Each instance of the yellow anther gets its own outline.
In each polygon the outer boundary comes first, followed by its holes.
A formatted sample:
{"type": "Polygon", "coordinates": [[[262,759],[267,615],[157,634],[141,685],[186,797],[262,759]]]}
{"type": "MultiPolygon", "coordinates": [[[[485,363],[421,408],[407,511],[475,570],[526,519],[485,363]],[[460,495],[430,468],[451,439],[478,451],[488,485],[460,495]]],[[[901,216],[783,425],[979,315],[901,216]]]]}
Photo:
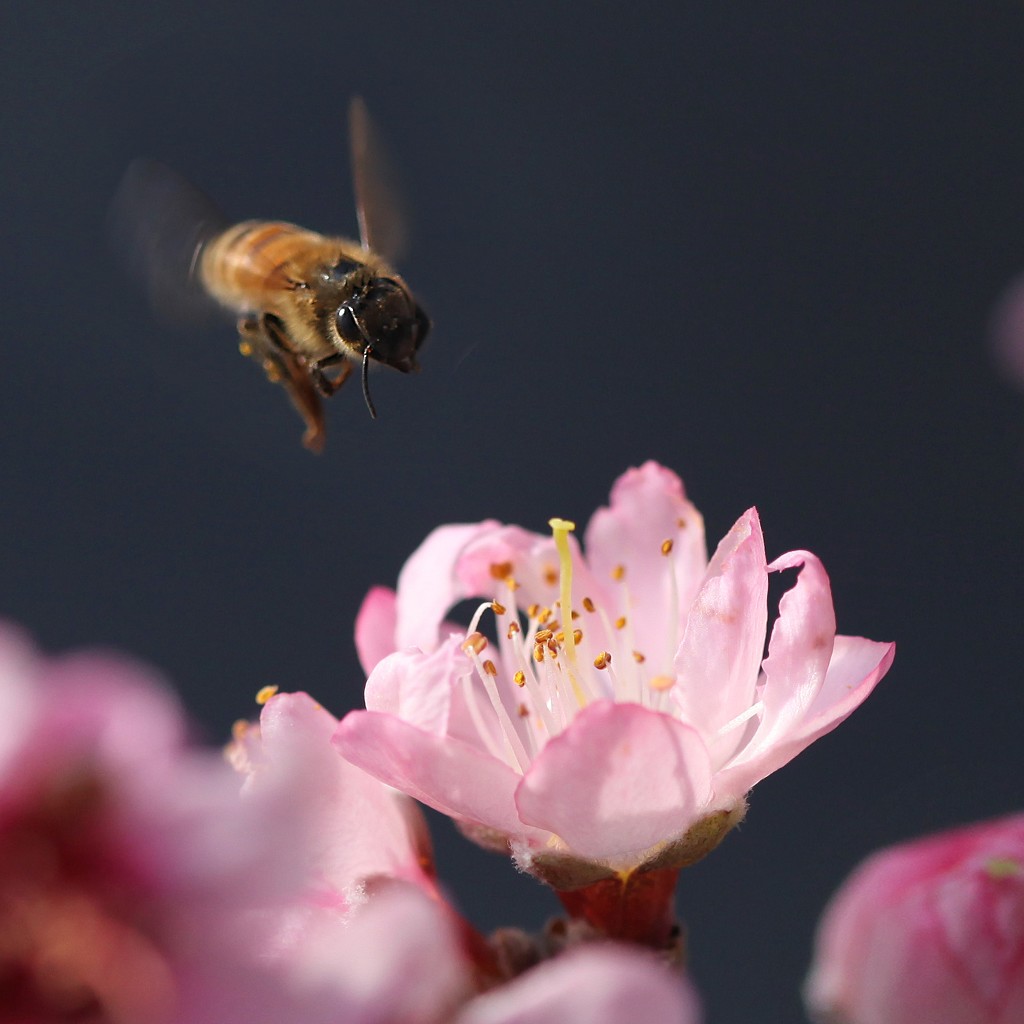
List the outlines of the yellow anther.
{"type": "Polygon", "coordinates": [[[575,644],[580,644],[582,640],[583,636],[582,630],[578,629],[574,629],[572,634],[575,644]]]}
{"type": "Polygon", "coordinates": [[[525,703],[520,703],[517,710],[518,714],[520,718],[525,718],[529,716],[530,712],[528,708],[525,703]]]}
{"type": "Polygon", "coordinates": [[[497,669],[493,661],[487,659],[482,664],[483,671],[488,675],[495,677],[497,676],[497,669]]]}
{"type": "Polygon", "coordinates": [[[607,668],[611,661],[611,653],[603,650],[594,660],[594,667],[600,670],[607,668]]]}
{"type": "Polygon", "coordinates": [[[649,684],[650,688],[656,691],[661,692],[671,689],[675,684],[676,680],[674,676],[660,675],[655,675],[650,679],[649,684]]]}
{"type": "Polygon", "coordinates": [[[539,613],[540,609],[539,605],[535,604],[530,604],[527,609],[527,614],[530,619],[537,618],[539,613]]]}
{"type": "Polygon", "coordinates": [[[538,631],[535,637],[535,643],[540,644],[546,643],[555,634],[549,629],[543,629],[538,631]]]}
{"type": "Polygon", "coordinates": [[[504,615],[506,612],[506,607],[500,603],[496,601],[492,601],[490,606],[492,611],[497,615],[504,615]]]}
{"type": "Polygon", "coordinates": [[[488,640],[484,635],[477,631],[470,634],[462,644],[462,649],[467,653],[472,653],[478,655],[482,653],[488,645],[488,640]]]}
{"type": "Polygon", "coordinates": [[[521,687],[525,686],[526,678],[525,673],[521,670],[517,670],[513,677],[513,680],[517,686],[521,687]]]}
{"type": "Polygon", "coordinates": [[[544,580],[547,584],[552,586],[558,582],[558,573],[556,568],[550,566],[545,568],[544,573],[544,580]]]}
{"type": "Polygon", "coordinates": [[[513,571],[513,566],[511,562],[504,562],[500,563],[492,563],[489,568],[491,577],[497,580],[502,581],[511,576],[513,571]]]}
{"type": "Polygon", "coordinates": [[[545,649],[542,645],[538,645],[534,647],[533,654],[534,660],[539,663],[544,661],[544,653],[545,649]]]}
{"type": "Polygon", "coordinates": [[[663,541],[661,545],[661,553],[666,556],[672,552],[673,546],[673,542],[670,538],[663,541]]]}
{"type": "Polygon", "coordinates": [[[644,663],[646,659],[644,654],[639,651],[635,650],[631,652],[635,661],[639,664],[644,663]]]}
{"type": "Polygon", "coordinates": [[[507,637],[510,641],[513,636],[521,631],[521,627],[517,621],[513,620],[509,624],[507,632],[507,637]]]}
{"type": "Polygon", "coordinates": [[[279,690],[278,685],[268,685],[261,688],[256,695],[256,703],[261,706],[265,705],[279,690]]]}
{"type": "Polygon", "coordinates": [[[625,578],[626,570],[624,565],[618,563],[611,571],[611,578],[617,582],[621,581],[625,578]]]}
{"type": "Polygon", "coordinates": [[[593,613],[595,610],[595,605],[590,597],[584,597],[582,602],[585,610],[589,613],[593,613]]]}
{"type": "Polygon", "coordinates": [[[625,616],[621,616],[615,620],[615,628],[619,630],[623,629],[627,625],[627,620],[625,616]]]}
{"type": "Polygon", "coordinates": [[[251,727],[251,723],[247,720],[243,719],[239,719],[234,722],[231,729],[232,738],[237,741],[244,739],[251,727]]]}

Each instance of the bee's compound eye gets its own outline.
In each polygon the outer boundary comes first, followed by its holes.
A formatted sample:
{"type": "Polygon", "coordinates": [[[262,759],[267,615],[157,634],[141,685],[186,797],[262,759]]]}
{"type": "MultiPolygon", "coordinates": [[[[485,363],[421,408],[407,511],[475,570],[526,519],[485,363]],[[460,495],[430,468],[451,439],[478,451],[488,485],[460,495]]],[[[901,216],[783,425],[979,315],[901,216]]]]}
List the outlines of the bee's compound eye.
{"type": "Polygon", "coordinates": [[[346,305],[340,308],[337,315],[337,330],[344,341],[355,344],[364,340],[363,334],[350,307],[346,305]]]}

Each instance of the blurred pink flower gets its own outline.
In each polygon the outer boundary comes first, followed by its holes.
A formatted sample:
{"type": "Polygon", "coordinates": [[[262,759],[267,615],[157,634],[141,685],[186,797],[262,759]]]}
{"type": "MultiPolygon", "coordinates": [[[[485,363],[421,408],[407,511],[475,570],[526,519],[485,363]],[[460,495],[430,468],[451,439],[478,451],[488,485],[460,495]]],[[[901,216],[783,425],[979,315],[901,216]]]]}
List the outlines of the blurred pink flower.
{"type": "Polygon", "coordinates": [[[804,992],[809,1011],[823,1019],[840,1024],[1014,1024],[1024,1021],[1024,814],[958,829],[881,851],[866,861],[842,886],[826,910],[819,927],[813,964],[804,992]]]}
{"type": "Polygon", "coordinates": [[[253,920],[286,904],[299,877],[290,857],[289,814],[281,803],[238,799],[239,780],[217,752],[198,752],[184,745],[184,721],[171,695],[145,671],[125,661],[91,654],[44,660],[15,632],[4,626],[0,635],[0,855],[0,1005],[3,1019],[28,1024],[71,1019],[116,1024],[251,1024],[254,1020],[290,1019],[298,1006],[315,1018],[316,1006],[300,1001],[266,969],[253,920]]]}
{"type": "Polygon", "coordinates": [[[344,756],[379,779],[454,817],[468,833],[487,845],[511,848],[521,866],[565,890],[638,869],[676,868],[705,854],[744,813],[746,791],[846,718],[867,696],[891,664],[894,645],[836,635],[829,582],[817,557],[799,550],[767,564],[757,511],[745,512],[707,562],[702,520],[674,474],[651,461],[615,482],[609,507],[597,510],[585,534],[586,557],[557,520],[554,538],[493,522],[441,527],[430,535],[403,568],[396,592],[377,587],[367,597],[357,622],[356,643],[368,675],[365,710],[347,715],[335,736],[344,756]],[[803,566],[794,587],[783,597],[766,660],[762,661],[767,625],[768,573],[803,566]],[[465,598],[486,598],[467,629],[444,622],[448,610],[465,598]],[[477,625],[493,613],[496,642],[485,641],[477,625]]]}
{"type": "Polygon", "coordinates": [[[653,1024],[699,1024],[701,1015],[698,998],[689,981],[664,967],[648,954],[626,946],[602,943],[576,949],[554,960],[543,963],[509,984],[475,999],[456,1018],[455,1024],[621,1024],[626,1021],[641,1021],[653,1024]]]}
{"type": "Polygon", "coordinates": [[[292,842],[296,857],[301,860],[306,889],[302,905],[306,910],[320,908],[343,913],[365,899],[365,884],[377,878],[407,881],[434,893],[432,853],[426,822],[417,803],[340,758],[331,741],[339,721],[304,692],[272,695],[263,708],[258,725],[241,724],[228,751],[229,758],[246,776],[243,793],[288,803],[294,820],[292,842]]]}

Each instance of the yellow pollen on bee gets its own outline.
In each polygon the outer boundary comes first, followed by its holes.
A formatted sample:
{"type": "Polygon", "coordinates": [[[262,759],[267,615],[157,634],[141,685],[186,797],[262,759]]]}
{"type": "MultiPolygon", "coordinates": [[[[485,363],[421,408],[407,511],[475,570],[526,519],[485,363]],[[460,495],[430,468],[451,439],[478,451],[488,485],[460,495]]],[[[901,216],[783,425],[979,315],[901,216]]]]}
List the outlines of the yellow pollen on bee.
{"type": "Polygon", "coordinates": [[[481,654],[488,647],[488,639],[477,630],[468,636],[462,645],[462,649],[467,653],[481,654]]]}
{"type": "Polygon", "coordinates": [[[664,675],[655,675],[650,680],[648,684],[653,691],[662,692],[669,690],[674,686],[676,681],[675,677],[664,675]]]}
{"type": "Polygon", "coordinates": [[[512,575],[513,569],[512,563],[507,561],[500,563],[492,563],[489,567],[489,571],[492,578],[501,581],[505,580],[512,575]]]}
{"type": "Polygon", "coordinates": [[[594,660],[594,667],[600,670],[607,668],[611,661],[611,653],[603,650],[594,660]]]}
{"type": "Polygon", "coordinates": [[[666,556],[672,552],[673,548],[673,542],[671,538],[664,540],[661,544],[661,553],[666,556]]]}
{"type": "Polygon", "coordinates": [[[624,628],[627,624],[627,620],[625,616],[621,616],[616,619],[614,624],[616,629],[620,630],[624,628]]]}
{"type": "Polygon", "coordinates": [[[624,565],[618,563],[611,571],[611,577],[614,581],[619,582],[625,578],[626,570],[624,565]]]}
{"type": "Polygon", "coordinates": [[[585,610],[589,613],[593,613],[595,610],[595,605],[590,597],[584,597],[582,603],[585,610]]]}
{"type": "Polygon", "coordinates": [[[256,695],[256,703],[261,706],[265,705],[279,690],[278,685],[266,685],[259,690],[256,695]]]}
{"type": "Polygon", "coordinates": [[[240,353],[245,357],[251,357],[254,350],[252,344],[247,341],[241,341],[238,346],[240,353]]]}
{"type": "Polygon", "coordinates": [[[506,607],[500,603],[496,601],[492,601],[490,606],[492,611],[497,615],[504,615],[506,612],[506,607]]]}
{"type": "Polygon", "coordinates": [[[640,664],[644,663],[646,659],[644,654],[637,650],[633,650],[632,655],[636,663],[640,664]]]}
{"type": "Polygon", "coordinates": [[[513,676],[513,680],[518,687],[525,687],[526,678],[525,673],[521,670],[517,670],[513,676]]]}
{"type": "Polygon", "coordinates": [[[544,573],[544,581],[549,585],[554,586],[558,581],[558,573],[556,568],[550,566],[545,568],[544,573]]]}
{"type": "Polygon", "coordinates": [[[495,677],[497,676],[497,669],[493,661],[487,659],[482,664],[483,671],[488,675],[495,677]]]}

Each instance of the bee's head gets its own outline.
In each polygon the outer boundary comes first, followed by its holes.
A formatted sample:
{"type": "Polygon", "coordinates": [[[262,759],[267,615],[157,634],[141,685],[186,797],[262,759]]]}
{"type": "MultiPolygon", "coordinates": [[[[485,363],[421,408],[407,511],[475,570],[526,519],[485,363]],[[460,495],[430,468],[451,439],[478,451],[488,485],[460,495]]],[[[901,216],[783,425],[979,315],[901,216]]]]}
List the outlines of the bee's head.
{"type": "Polygon", "coordinates": [[[337,314],[337,328],[342,339],[366,354],[370,358],[407,373],[419,368],[415,355],[429,331],[430,322],[404,286],[393,278],[377,277],[340,307],[337,314]]]}

